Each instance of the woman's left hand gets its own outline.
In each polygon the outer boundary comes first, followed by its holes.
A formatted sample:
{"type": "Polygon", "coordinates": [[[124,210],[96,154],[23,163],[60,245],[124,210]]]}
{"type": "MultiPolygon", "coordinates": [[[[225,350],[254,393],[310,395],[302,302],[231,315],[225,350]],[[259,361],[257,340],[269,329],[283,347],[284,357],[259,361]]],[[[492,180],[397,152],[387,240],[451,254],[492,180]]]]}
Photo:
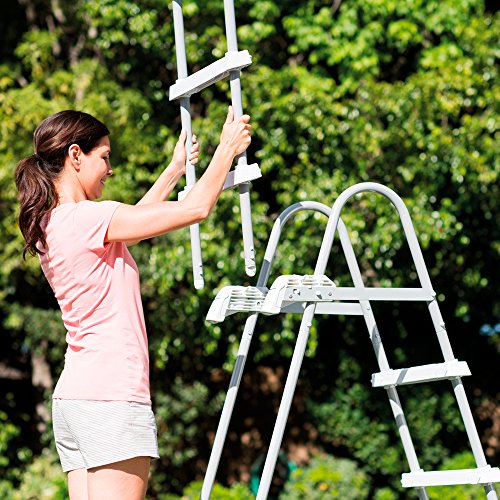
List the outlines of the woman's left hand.
{"type": "MultiPolygon", "coordinates": [[[[186,150],[185,146],[186,138],[186,132],[187,131],[183,130],[180,135],[179,139],[175,147],[173,155],[172,164],[175,169],[179,172],[179,177],[185,173],[186,157],[186,150]]],[[[194,166],[199,160],[200,151],[199,144],[195,135],[193,133],[192,140],[192,145],[191,150],[189,156],[189,162],[194,166]]]]}
{"type": "Polygon", "coordinates": [[[189,157],[189,162],[193,165],[195,165],[199,160],[200,151],[200,147],[195,134],[193,134],[192,139],[192,146],[191,151],[189,157]]]}

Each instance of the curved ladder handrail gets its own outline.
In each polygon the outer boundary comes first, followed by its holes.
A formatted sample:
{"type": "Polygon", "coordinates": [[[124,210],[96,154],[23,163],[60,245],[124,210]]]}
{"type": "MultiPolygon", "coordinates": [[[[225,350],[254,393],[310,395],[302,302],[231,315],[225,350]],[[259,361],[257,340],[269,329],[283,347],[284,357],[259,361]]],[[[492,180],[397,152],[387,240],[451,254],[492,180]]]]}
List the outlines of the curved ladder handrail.
{"type": "Polygon", "coordinates": [[[274,261],[275,254],[281,235],[284,226],[289,219],[300,211],[309,210],[319,212],[329,217],[331,212],[331,208],[323,203],[311,201],[302,201],[294,204],[285,209],[278,217],[274,224],[269,238],[260,272],[258,278],[256,286],[262,287],[267,285],[272,265],[274,261]]]}
{"type": "MultiPolygon", "coordinates": [[[[232,413],[237,395],[249,348],[259,313],[255,312],[247,317],[229,385],[211,452],[201,492],[201,500],[209,500],[217,471],[232,413]]],[[[317,211],[329,217],[331,208],[322,203],[310,201],[303,201],[290,206],[281,213],[273,226],[266,249],[263,263],[260,270],[256,286],[263,287],[267,285],[277,246],[284,226],[289,219],[300,211],[306,210],[317,211]]]]}
{"type": "MultiPolygon", "coordinates": [[[[323,274],[327,265],[336,229],[339,222],[341,211],[349,199],[355,195],[365,192],[375,192],[388,198],[395,207],[398,213],[408,244],[422,288],[429,290],[435,296],[419,243],[411,219],[409,212],[402,199],[392,190],[386,186],[371,182],[367,182],[354,185],[342,192],[333,205],[325,234],[320,250],[314,274],[323,274]]],[[[450,361],[455,359],[450,342],[447,336],[440,335],[436,331],[445,360],[450,361]]],[[[444,321],[435,300],[429,304],[430,313],[437,324],[444,330],[444,321]]]]}
{"type": "MultiPolygon", "coordinates": [[[[354,195],[363,192],[375,192],[381,194],[390,200],[398,212],[422,288],[432,291],[431,282],[408,210],[400,197],[388,187],[375,183],[368,182],[355,185],[344,191],[333,205],[321,247],[314,274],[324,274],[337,228],[341,237],[345,227],[340,218],[341,211],[346,202],[354,195]]],[[[310,327],[317,304],[307,303],[305,309],[294,352],[271,442],[265,464],[256,500],[264,500],[267,496],[277,456],[276,450],[280,447],[293,394],[289,387],[295,387],[306,345],[310,327]]],[[[460,377],[456,377],[452,382],[453,387],[476,463],[479,468],[488,467],[478,434],[460,377]]],[[[455,360],[434,292],[433,299],[427,303],[445,361],[455,360]]],[[[401,435],[411,471],[419,470],[418,462],[414,450],[406,448],[405,441],[413,448],[406,424],[400,421],[397,426],[406,436],[401,435]]],[[[388,387],[388,394],[396,420],[404,418],[398,396],[394,387],[388,387]]],[[[483,485],[488,499],[497,499],[493,484],[488,483],[483,485]]],[[[376,328],[373,315],[365,310],[365,318],[368,327],[376,328]]],[[[418,487],[417,491],[420,499],[428,499],[427,493],[424,487],[418,487]]],[[[358,277],[356,287],[362,287],[362,281],[358,277]]],[[[384,352],[379,362],[386,356],[384,352]]],[[[374,347],[377,353],[376,343],[374,347]]]]}

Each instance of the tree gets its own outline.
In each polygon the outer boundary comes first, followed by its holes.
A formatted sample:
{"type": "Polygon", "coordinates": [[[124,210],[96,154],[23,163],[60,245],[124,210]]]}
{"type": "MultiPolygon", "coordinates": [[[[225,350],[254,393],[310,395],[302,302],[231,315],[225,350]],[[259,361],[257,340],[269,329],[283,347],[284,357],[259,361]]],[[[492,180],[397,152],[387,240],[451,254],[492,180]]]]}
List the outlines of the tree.
{"type": "MultiPolygon", "coordinates": [[[[260,263],[273,220],[287,205],[306,198],[331,203],[348,185],[367,180],[385,183],[403,197],[413,218],[457,358],[468,361],[474,375],[466,384],[479,420],[481,434],[487,438],[497,424],[499,334],[480,335],[481,325],[497,323],[499,314],[495,283],[498,276],[498,164],[495,157],[498,113],[496,52],[498,16],[478,0],[350,2],[245,0],[236,4],[240,48],[252,52],[254,64],[243,74],[244,109],[250,111],[255,133],[249,156],[258,160],[265,177],[253,184],[252,201],[257,258],[260,263]]],[[[76,0],[8,0],[0,24],[0,233],[2,240],[0,278],[1,363],[33,377],[32,360],[49,366],[54,379],[63,367],[64,338],[59,312],[35,260],[21,261],[22,239],[16,225],[16,198],[12,175],[17,161],[30,153],[31,133],[44,116],[64,108],[85,109],[110,125],[116,176],[104,196],[134,203],[167,163],[180,128],[177,105],[168,101],[165,91],[176,79],[171,10],[160,0],[76,0]]],[[[156,462],[151,488],[153,499],[161,491],[181,492],[188,482],[203,477],[222,396],[243,326],[240,314],[220,326],[208,326],[203,319],[216,288],[229,284],[255,283],[244,276],[236,193],[224,193],[214,213],[202,225],[202,248],[206,267],[206,290],[196,293],[191,286],[188,232],[180,230],[132,249],[140,268],[152,357],[152,385],[161,425],[162,460],[156,462]]],[[[369,375],[377,369],[367,340],[356,333],[365,326],[352,319],[318,318],[314,325],[289,428],[307,431],[287,434],[285,445],[312,444],[340,457],[353,458],[370,475],[374,489],[388,485],[402,498],[398,475],[407,469],[387,403],[381,393],[368,388],[369,375]],[[380,446],[387,450],[384,460],[378,458],[380,446]]],[[[227,483],[242,478],[270,436],[270,418],[263,424],[250,393],[273,413],[296,335],[298,318],[286,317],[259,323],[237,408],[219,479],[227,483]],[[255,436],[242,446],[240,435],[255,436]]],[[[414,282],[415,276],[397,218],[389,204],[372,195],[356,198],[343,212],[367,283],[398,286],[414,282]]],[[[467,444],[451,396],[428,385],[404,391],[403,400],[425,467],[438,466],[448,456],[464,450],[467,444]]],[[[50,387],[33,387],[21,408],[19,388],[6,378],[0,409],[13,427],[0,444],[0,474],[16,485],[26,465],[50,443],[50,431],[33,424],[37,404],[48,399],[50,387]],[[25,440],[15,441],[16,427],[25,440]]],[[[439,361],[434,338],[428,326],[414,320],[422,311],[382,306],[375,313],[394,368],[439,361]]],[[[225,52],[222,1],[184,1],[188,56],[191,72],[204,67],[225,52]]],[[[301,215],[287,226],[272,275],[312,272],[325,221],[317,216],[301,215]]],[[[215,145],[228,103],[228,83],[221,82],[193,98],[194,126],[203,148],[202,171],[215,145]]],[[[347,270],[336,245],[327,273],[339,283],[350,284],[347,270]]],[[[492,438],[486,445],[492,465],[498,464],[498,446],[492,438]]]]}

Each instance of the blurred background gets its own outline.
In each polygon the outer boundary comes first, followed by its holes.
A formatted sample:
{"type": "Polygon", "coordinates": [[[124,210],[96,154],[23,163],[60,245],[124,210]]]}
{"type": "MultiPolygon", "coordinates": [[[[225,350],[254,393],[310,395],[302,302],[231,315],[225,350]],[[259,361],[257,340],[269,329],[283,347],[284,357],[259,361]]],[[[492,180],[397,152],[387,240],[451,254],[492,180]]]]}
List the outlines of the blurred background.
{"type": "MultiPolygon", "coordinates": [[[[499,277],[498,50],[499,19],[494,1],[468,0],[239,0],[235,2],[240,50],[249,49],[254,63],[242,73],[244,111],[252,115],[253,140],[247,156],[263,170],[263,178],[253,183],[252,202],[257,261],[259,267],[273,222],[284,207],[301,200],[315,200],[331,205],[343,190],[361,181],[383,182],[402,196],[411,214],[457,359],[467,361],[473,375],[464,381],[489,464],[500,466],[500,310],[496,283],[499,277]]],[[[21,260],[23,241],[16,222],[17,204],[13,177],[17,161],[32,153],[32,132],[44,117],[70,107],[94,114],[111,128],[113,178],[107,183],[103,198],[135,203],[168,164],[180,130],[178,103],[168,101],[168,88],[177,80],[171,4],[164,0],[2,0],[0,32],[0,499],[62,499],[68,496],[52,440],[49,397],[62,368],[66,336],[57,305],[35,259],[21,260]]],[[[225,191],[210,218],[201,224],[206,287],[197,292],[192,285],[189,233],[187,229],[145,242],[131,249],[141,271],[143,300],[150,340],[152,393],[157,417],[161,459],[154,462],[147,498],[162,500],[197,498],[244,324],[244,315],[235,315],[216,327],[203,321],[217,290],[228,284],[256,285],[244,272],[238,194],[225,191]]],[[[282,480],[273,497],[283,499],[413,499],[416,492],[402,490],[399,480],[408,467],[384,390],[371,388],[371,374],[379,371],[363,320],[355,317],[317,317],[313,326],[280,457],[282,480]]],[[[213,499],[249,499],[270,437],[301,318],[292,315],[259,319],[222,459],[213,499]]],[[[382,198],[374,194],[354,198],[343,212],[367,285],[415,286],[416,274],[394,208],[382,198]]],[[[449,382],[402,387],[400,395],[423,469],[473,468],[474,464],[449,382]]],[[[380,303],[373,307],[392,368],[440,362],[440,350],[424,305],[380,303]]],[[[188,63],[191,73],[222,57],[226,50],[222,0],[184,1],[188,63]]],[[[311,274],[327,220],[321,215],[301,214],[287,225],[269,283],[282,274],[311,274]]],[[[225,80],[192,98],[193,128],[202,146],[201,174],[215,148],[229,103],[228,84],[225,80]]],[[[431,499],[484,499],[480,486],[430,488],[431,499]]],[[[327,273],[338,285],[351,286],[342,251],[335,243],[327,273]]]]}

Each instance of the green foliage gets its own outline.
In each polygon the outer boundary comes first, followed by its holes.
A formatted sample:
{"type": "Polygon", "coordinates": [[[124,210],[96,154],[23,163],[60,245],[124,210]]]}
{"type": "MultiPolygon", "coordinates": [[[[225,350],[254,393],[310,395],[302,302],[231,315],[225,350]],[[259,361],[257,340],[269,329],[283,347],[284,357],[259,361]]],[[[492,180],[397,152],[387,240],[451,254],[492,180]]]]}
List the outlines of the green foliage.
{"type": "Polygon", "coordinates": [[[180,376],[173,381],[169,391],[157,394],[155,399],[156,407],[156,417],[158,432],[158,440],[160,455],[163,459],[152,462],[155,472],[151,481],[152,485],[160,485],[163,480],[170,482],[174,487],[181,489],[186,482],[186,478],[183,477],[182,467],[196,459],[199,453],[200,443],[204,441],[203,429],[200,425],[200,420],[211,417],[218,412],[223,402],[222,394],[215,397],[211,396],[206,386],[200,382],[188,384],[183,381],[180,376]],[[165,473],[166,467],[174,470],[174,477],[170,477],[165,473]]]}
{"type": "Polygon", "coordinates": [[[9,497],[12,500],[64,500],[68,498],[68,491],[67,487],[66,474],[62,472],[57,456],[54,450],[45,450],[43,454],[35,458],[31,464],[26,469],[21,478],[21,483],[19,487],[13,495],[9,497]]]}
{"type": "Polygon", "coordinates": [[[280,499],[287,500],[297,500],[306,498],[313,500],[323,500],[335,498],[350,500],[360,500],[367,499],[370,491],[370,480],[366,473],[361,471],[355,461],[337,458],[327,455],[320,455],[312,458],[307,467],[296,469],[291,476],[280,499]]]}
{"type": "MultiPolygon", "coordinates": [[[[236,484],[228,488],[215,483],[211,493],[210,498],[216,500],[253,500],[254,498],[247,486],[240,484],[236,484]]],[[[200,480],[189,484],[184,490],[181,496],[171,495],[160,495],[157,500],[199,500],[203,484],[200,480]]]]}
{"type": "Polygon", "coordinates": [[[346,448],[350,454],[362,463],[366,464],[371,472],[399,476],[403,471],[403,458],[399,447],[390,446],[391,438],[390,430],[392,430],[393,424],[387,411],[378,417],[370,413],[363,402],[369,398],[368,391],[359,384],[355,384],[347,389],[339,388],[334,391],[330,400],[320,403],[309,403],[311,413],[315,419],[317,427],[324,440],[346,448]],[[383,449],[384,453],[379,452],[383,449]]]}
{"type": "Polygon", "coordinates": [[[13,489],[12,480],[16,478],[18,472],[14,467],[12,452],[9,448],[12,447],[14,440],[20,433],[20,429],[10,422],[6,413],[0,410],[0,493],[0,498],[7,498],[13,489]]]}
{"type": "Polygon", "coordinates": [[[8,417],[6,413],[0,411],[0,423],[1,421],[0,430],[0,468],[5,470],[9,463],[8,458],[4,455],[9,446],[9,443],[13,438],[19,434],[19,429],[15,427],[12,423],[8,421],[8,417]]]}
{"type": "MultiPolygon", "coordinates": [[[[457,356],[468,361],[474,375],[470,382],[473,407],[498,394],[500,344],[497,334],[479,336],[481,325],[498,323],[497,283],[500,244],[498,218],[498,14],[490,12],[480,0],[407,1],[243,0],[236,5],[240,49],[249,49],[255,63],[243,72],[244,110],[251,113],[254,132],[248,159],[258,161],[265,176],[252,184],[252,202],[257,261],[260,265],[271,226],[280,210],[306,198],[331,204],[344,189],[359,181],[384,182],[403,197],[414,222],[457,356]]],[[[7,4],[9,23],[0,18],[1,59],[0,64],[0,258],[0,358],[30,374],[32,355],[45,355],[56,378],[63,364],[64,336],[56,304],[35,259],[21,261],[22,239],[16,225],[17,204],[12,174],[19,159],[31,153],[32,130],[44,117],[60,109],[77,108],[93,113],[111,128],[114,175],[103,196],[134,204],[168,163],[180,128],[177,105],[168,101],[167,89],[176,79],[172,13],[163,0],[103,0],[60,2],[37,2],[36,15],[22,10],[30,2],[7,4]]],[[[155,466],[150,492],[152,498],[178,493],[203,474],[227,381],[218,369],[231,370],[242,330],[242,315],[236,315],[220,325],[207,325],[203,320],[216,289],[229,284],[256,284],[244,275],[237,192],[223,194],[213,214],[201,226],[207,289],[199,293],[192,290],[188,231],[177,231],[131,249],[141,271],[143,299],[150,341],[153,395],[158,417],[162,458],[155,466]]],[[[398,483],[406,464],[386,397],[367,386],[371,373],[378,371],[364,325],[351,317],[315,320],[300,378],[307,418],[317,431],[316,445],[335,455],[350,456],[373,476],[372,487],[376,500],[406,498],[398,483]]],[[[373,194],[354,197],[342,211],[367,285],[413,286],[417,279],[398,219],[390,203],[373,194]]],[[[405,410],[425,468],[435,467],[464,449],[466,441],[450,392],[423,389],[402,391],[405,410]]],[[[377,321],[393,367],[437,362],[437,343],[408,310],[397,305],[377,310],[377,321]]],[[[194,73],[225,53],[223,1],[183,1],[189,68],[194,73]]],[[[327,218],[316,214],[300,214],[285,227],[269,282],[282,273],[312,273],[327,218]]],[[[254,370],[256,364],[274,367],[286,366],[295,342],[299,319],[291,316],[259,320],[246,370],[254,370]]],[[[217,142],[229,99],[227,82],[220,82],[192,99],[193,126],[203,148],[199,176],[207,164],[217,142]]],[[[7,482],[0,482],[0,491],[19,481],[19,466],[40,448],[7,424],[0,427],[0,475],[8,468],[7,482]]],[[[339,245],[335,243],[327,273],[340,285],[352,284],[339,245]]],[[[17,394],[0,401],[0,415],[29,415],[17,394]]],[[[237,462],[245,451],[235,446],[228,451],[229,463],[237,462]]],[[[221,481],[240,473],[233,468],[221,481]]],[[[480,420],[481,433],[491,424],[480,420]]],[[[498,466],[498,450],[491,463],[498,466]]]]}

